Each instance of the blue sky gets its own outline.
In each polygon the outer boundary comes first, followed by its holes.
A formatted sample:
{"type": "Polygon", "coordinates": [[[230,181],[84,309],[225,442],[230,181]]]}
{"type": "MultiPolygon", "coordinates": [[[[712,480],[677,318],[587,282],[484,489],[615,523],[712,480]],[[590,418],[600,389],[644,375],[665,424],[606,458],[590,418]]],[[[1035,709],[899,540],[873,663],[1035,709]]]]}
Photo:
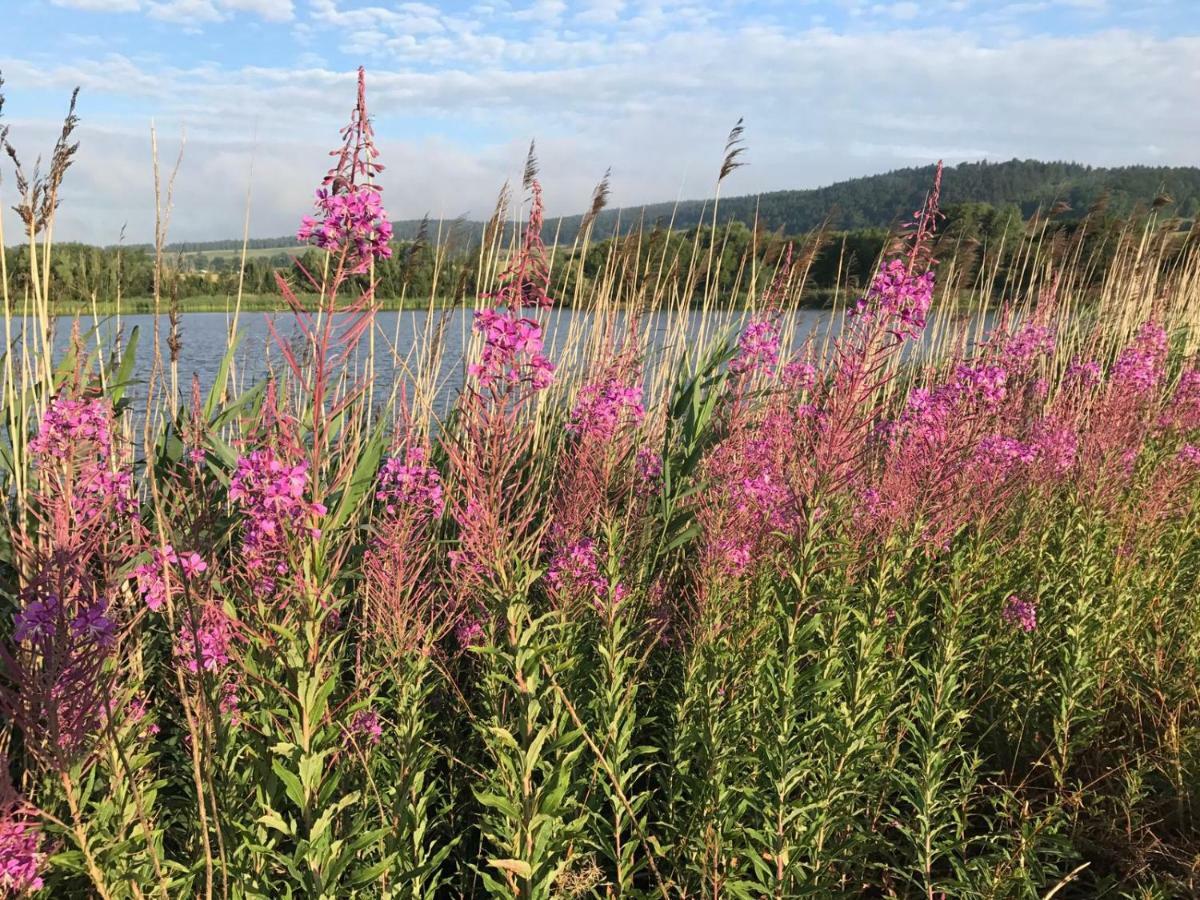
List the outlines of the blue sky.
{"type": "MultiPolygon", "coordinates": [[[[938,159],[1055,158],[1098,164],[1195,164],[1200,153],[1200,32],[1193,0],[716,0],[479,0],[437,4],[388,0],[0,0],[4,40],[0,54],[12,140],[29,158],[50,148],[70,88],[80,84],[81,153],[65,187],[59,235],[92,241],[147,240],[154,229],[149,128],[156,127],[162,156],[172,162],[184,142],[169,232],[176,239],[220,238],[240,233],[249,189],[252,234],[288,233],[305,209],[353,98],[353,71],[363,64],[385,164],[385,196],[394,218],[486,216],[504,179],[518,174],[529,138],[537,138],[550,213],[578,212],[607,167],[613,170],[613,202],[622,205],[709,195],[728,128],[744,115],[750,165],[734,174],[725,190],[734,194],[808,186],[938,159]]],[[[0,202],[12,196],[12,174],[0,167],[0,202]]]]}

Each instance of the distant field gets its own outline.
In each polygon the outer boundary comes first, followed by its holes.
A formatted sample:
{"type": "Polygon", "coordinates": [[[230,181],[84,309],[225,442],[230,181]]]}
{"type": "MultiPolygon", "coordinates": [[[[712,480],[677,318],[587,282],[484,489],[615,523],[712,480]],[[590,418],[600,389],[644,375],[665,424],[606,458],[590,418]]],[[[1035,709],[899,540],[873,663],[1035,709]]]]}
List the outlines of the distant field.
{"type": "MultiPolygon", "coordinates": [[[[204,295],[181,297],[180,306],[183,313],[212,312],[232,312],[237,300],[233,297],[204,295]]],[[[244,294],[240,306],[242,311],[259,312],[282,311],[289,308],[278,294],[244,294]]],[[[427,309],[430,305],[428,297],[418,298],[380,298],[380,308],[386,310],[409,309],[427,309]]],[[[153,298],[149,297],[123,298],[119,310],[123,314],[149,314],[155,311],[153,298]]],[[[90,304],[62,303],[55,310],[58,315],[90,315],[93,311],[90,304]]],[[[95,309],[102,315],[112,315],[118,312],[117,304],[113,302],[100,302],[95,309]]],[[[434,304],[438,309],[455,305],[451,298],[439,298],[434,304]]],[[[306,306],[316,305],[317,295],[299,295],[306,306]]],[[[169,305],[164,301],[159,310],[165,315],[169,305]]]]}
{"type": "MultiPolygon", "coordinates": [[[[292,256],[297,256],[312,248],[304,245],[296,245],[287,247],[261,248],[250,248],[245,251],[246,258],[269,258],[281,254],[292,256]]],[[[242,256],[242,249],[225,249],[221,250],[203,250],[182,252],[176,255],[182,258],[191,259],[202,256],[210,260],[220,259],[239,260],[242,256]]]]}

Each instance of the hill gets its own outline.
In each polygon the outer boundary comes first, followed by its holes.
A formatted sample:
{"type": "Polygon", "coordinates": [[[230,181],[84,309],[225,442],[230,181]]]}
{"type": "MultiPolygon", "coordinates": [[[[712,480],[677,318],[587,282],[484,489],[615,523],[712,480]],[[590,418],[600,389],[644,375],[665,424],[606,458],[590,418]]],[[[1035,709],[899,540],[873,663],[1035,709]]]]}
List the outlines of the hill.
{"type": "MultiPolygon", "coordinates": [[[[1200,211],[1200,167],[1095,167],[1076,163],[1015,160],[1004,162],[969,162],[944,169],[943,204],[980,203],[998,207],[1015,205],[1026,218],[1036,210],[1064,203],[1070,207],[1065,216],[1080,216],[1104,197],[1110,213],[1121,216],[1160,197],[1169,197],[1166,214],[1194,219],[1200,211]]],[[[774,191],[761,194],[725,197],[720,200],[719,220],[752,223],[756,217],[765,228],[796,235],[815,228],[828,218],[830,226],[839,230],[888,227],[919,206],[933,178],[933,165],[856,178],[815,189],[774,191]]],[[[634,227],[640,222],[648,226],[673,222],[676,228],[689,228],[711,217],[711,200],[690,200],[603,211],[597,219],[594,236],[600,238],[634,227]]],[[[546,237],[569,243],[576,238],[583,216],[575,215],[547,220],[546,237]]],[[[241,251],[241,239],[172,244],[170,250],[183,253],[241,251]]],[[[484,227],[482,222],[461,220],[442,230],[460,244],[478,241],[484,227]]],[[[248,245],[255,250],[295,248],[295,236],[255,239],[248,245]]],[[[394,222],[397,240],[411,240],[422,227],[419,219],[394,222]]]]}

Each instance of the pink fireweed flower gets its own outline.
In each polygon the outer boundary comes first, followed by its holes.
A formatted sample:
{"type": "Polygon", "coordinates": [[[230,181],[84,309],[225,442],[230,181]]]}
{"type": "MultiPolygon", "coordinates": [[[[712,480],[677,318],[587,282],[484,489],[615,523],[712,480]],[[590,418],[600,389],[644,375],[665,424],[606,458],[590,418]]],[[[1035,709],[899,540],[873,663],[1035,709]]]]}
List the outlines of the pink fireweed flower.
{"type": "Polygon", "coordinates": [[[480,644],[484,634],[483,626],[478,620],[471,618],[462,621],[455,627],[455,637],[460,647],[465,649],[480,644]]]}
{"type": "Polygon", "coordinates": [[[600,574],[596,551],[596,543],[593,539],[585,538],[557,552],[552,560],[547,572],[547,579],[554,588],[559,590],[574,589],[590,589],[598,594],[607,591],[607,582],[600,574]]]}
{"type": "Polygon", "coordinates": [[[994,411],[1000,407],[1007,395],[1008,371],[1002,366],[982,363],[974,366],[960,365],[956,371],[955,385],[964,397],[971,399],[980,404],[983,408],[994,411]]]}
{"type": "Polygon", "coordinates": [[[230,653],[235,636],[233,622],[219,605],[208,603],[203,606],[195,620],[195,627],[181,626],[175,642],[175,652],[190,673],[197,674],[202,670],[215,673],[224,669],[230,662],[230,653]]]}
{"type": "Polygon", "coordinates": [[[15,614],[13,620],[13,640],[21,644],[43,645],[56,635],[63,613],[61,601],[57,594],[50,593],[43,598],[29,601],[24,608],[15,614]]]}
{"type": "Polygon", "coordinates": [[[91,445],[106,461],[111,450],[112,440],[110,427],[111,417],[111,405],[105,400],[94,400],[88,401],[61,396],[52,399],[44,415],[38,434],[29,441],[29,451],[40,460],[52,459],[65,460],[70,458],[76,446],[80,444],[91,445]]]}
{"type": "Polygon", "coordinates": [[[1040,356],[1049,356],[1053,354],[1056,346],[1056,336],[1053,327],[1034,322],[1028,322],[1012,335],[992,337],[988,343],[999,343],[1001,347],[1001,356],[1007,366],[1019,370],[1023,369],[1040,356]]]}
{"type": "Polygon", "coordinates": [[[351,720],[350,727],[351,732],[361,738],[370,746],[377,745],[382,739],[383,731],[378,713],[371,709],[359,710],[351,720]]]}
{"type": "Polygon", "coordinates": [[[1023,600],[1014,594],[1009,596],[1006,600],[1002,615],[1005,622],[1016,627],[1027,633],[1033,632],[1037,627],[1037,608],[1035,602],[1023,600]]]}
{"type": "Polygon", "coordinates": [[[537,391],[548,387],[552,380],[554,365],[542,354],[543,344],[541,326],[537,321],[521,316],[511,309],[485,309],[474,313],[473,329],[484,337],[484,343],[479,360],[468,367],[469,374],[478,379],[482,387],[528,383],[537,391]]]}
{"type": "Polygon", "coordinates": [[[1200,446],[1188,444],[1181,448],[1178,455],[1180,460],[1188,464],[1195,466],[1200,467],[1200,446]]]}
{"type": "Polygon", "coordinates": [[[1182,373],[1164,418],[1164,425],[1186,431],[1200,430],[1200,369],[1192,369],[1182,373]]]}
{"type": "Polygon", "coordinates": [[[15,815],[10,811],[0,818],[0,892],[9,897],[41,889],[45,883],[39,873],[45,856],[40,850],[41,834],[32,823],[15,815]]]}
{"type": "Polygon", "coordinates": [[[109,616],[107,601],[100,600],[81,608],[71,622],[71,632],[73,637],[85,646],[90,645],[102,648],[110,648],[115,641],[116,625],[109,616]]]}
{"type": "Polygon", "coordinates": [[[1123,350],[1114,364],[1111,377],[1113,385],[1122,390],[1127,390],[1136,395],[1147,393],[1155,388],[1161,380],[1167,352],[1167,336],[1165,330],[1157,322],[1150,320],[1142,325],[1130,346],[1123,350]]]}
{"type": "Polygon", "coordinates": [[[372,185],[350,185],[344,192],[333,192],[323,187],[316,192],[317,217],[305,216],[297,233],[298,240],[305,244],[313,244],[329,252],[346,252],[348,266],[352,272],[361,273],[368,270],[372,262],[390,258],[392,253],[389,243],[394,233],[377,188],[372,185]]]}
{"type": "Polygon", "coordinates": [[[168,583],[164,573],[168,565],[178,562],[178,558],[172,546],[168,544],[163,549],[153,549],[151,556],[151,561],[140,565],[134,571],[138,591],[151,611],[160,611],[169,596],[168,583]]]}
{"type": "Polygon", "coordinates": [[[910,265],[904,259],[895,258],[883,264],[875,276],[867,292],[857,303],[852,315],[866,321],[885,320],[889,330],[901,339],[915,337],[924,328],[934,289],[935,275],[931,268],[920,272],[910,271],[910,265]]]}
{"type": "Polygon", "coordinates": [[[653,494],[658,491],[663,475],[663,461],[661,455],[656,451],[646,446],[638,450],[635,457],[635,465],[638,492],[643,495],[653,494]]]}
{"type": "Polygon", "coordinates": [[[1032,446],[1038,460],[1048,473],[1055,476],[1061,476],[1073,468],[1078,457],[1079,443],[1079,433],[1073,428],[1048,419],[1040,422],[1032,429],[1032,446]]]}
{"type": "MultiPolygon", "coordinates": [[[[321,503],[306,501],[305,496],[308,485],[307,463],[290,465],[281,460],[269,449],[260,449],[238,459],[228,495],[242,510],[244,517],[243,543],[247,567],[252,570],[266,570],[270,563],[283,564],[279,554],[285,554],[288,536],[296,531],[298,525],[310,517],[320,517],[327,512],[321,503]]],[[[314,536],[313,529],[308,528],[309,535],[314,536]]]]}
{"type": "Polygon", "coordinates": [[[739,336],[737,354],[730,363],[729,368],[732,373],[739,375],[761,372],[768,374],[772,373],[778,364],[780,347],[780,326],[773,318],[754,320],[747,324],[739,336]]]}
{"type": "Polygon", "coordinates": [[[113,467],[112,407],[107,399],[83,400],[61,395],[51,400],[36,435],[28,443],[35,464],[53,483],[45,489],[70,498],[69,513],[76,526],[88,528],[115,521],[113,515],[128,518],[137,510],[131,474],[123,468],[113,467]]]}
{"type": "Polygon", "coordinates": [[[640,385],[628,385],[613,376],[602,382],[587,384],[580,389],[566,427],[567,432],[578,437],[586,436],[602,442],[611,440],[621,426],[627,424],[636,425],[644,419],[645,411],[642,401],[642,389],[640,385]]]}
{"type": "Polygon", "coordinates": [[[185,577],[189,578],[193,578],[207,570],[207,564],[199,554],[195,552],[191,552],[184,555],[180,558],[179,563],[185,577]]]}
{"type": "Polygon", "coordinates": [[[596,541],[590,538],[584,538],[561,549],[555,554],[547,571],[547,580],[557,596],[590,598],[599,609],[610,603],[614,607],[623,600],[627,592],[624,586],[620,584],[610,588],[609,581],[601,571],[596,541]]]}
{"type": "Polygon", "coordinates": [[[1069,364],[1065,373],[1065,381],[1070,384],[1077,384],[1085,388],[1090,388],[1099,383],[1102,372],[1100,364],[1097,360],[1084,360],[1078,357],[1074,357],[1069,364]]]}
{"type": "Polygon", "coordinates": [[[813,388],[816,384],[818,376],[818,370],[811,362],[802,359],[792,361],[784,366],[782,373],[784,384],[792,390],[807,390],[813,388]]]}
{"type": "Polygon", "coordinates": [[[421,447],[411,447],[403,458],[397,456],[386,459],[379,473],[375,498],[382,503],[387,514],[394,515],[403,510],[413,511],[420,518],[439,519],[445,510],[445,501],[440,473],[437,469],[426,464],[426,450],[421,447]]]}

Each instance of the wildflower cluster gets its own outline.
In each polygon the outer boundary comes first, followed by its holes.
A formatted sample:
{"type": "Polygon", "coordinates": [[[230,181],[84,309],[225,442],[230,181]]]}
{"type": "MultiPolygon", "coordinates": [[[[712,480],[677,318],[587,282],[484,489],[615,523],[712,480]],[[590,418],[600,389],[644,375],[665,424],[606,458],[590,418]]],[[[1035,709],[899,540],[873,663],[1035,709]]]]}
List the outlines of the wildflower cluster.
{"type": "Polygon", "coordinates": [[[882,321],[891,332],[901,339],[915,337],[925,327],[927,314],[932,301],[935,278],[932,268],[915,273],[907,261],[896,257],[883,264],[873,280],[866,294],[857,302],[854,313],[864,321],[882,321]]]}
{"type": "Polygon", "coordinates": [[[1026,633],[1033,632],[1037,627],[1037,608],[1034,602],[1022,599],[1015,595],[1010,595],[1005,602],[1002,614],[1004,621],[1026,633]]]}
{"type": "Polygon", "coordinates": [[[579,391],[566,428],[569,433],[579,437],[588,437],[602,442],[610,440],[621,426],[627,424],[639,424],[645,416],[641,386],[627,384],[617,377],[610,377],[602,381],[586,384],[579,391]]]}
{"type": "Polygon", "coordinates": [[[28,820],[9,812],[0,817],[0,891],[6,896],[15,896],[42,889],[44,883],[39,871],[46,855],[40,850],[41,834],[28,820]]]}
{"type": "Polygon", "coordinates": [[[297,234],[298,241],[332,252],[346,252],[349,271],[356,273],[366,272],[372,263],[390,258],[393,253],[389,245],[393,235],[393,230],[377,189],[369,185],[351,185],[346,191],[336,193],[326,188],[319,189],[316,194],[317,216],[304,216],[297,234]]]}
{"type": "Polygon", "coordinates": [[[541,390],[549,386],[553,378],[554,366],[542,352],[543,344],[541,325],[535,320],[517,315],[513,310],[505,308],[500,310],[486,309],[474,313],[474,329],[483,336],[483,346],[478,360],[469,365],[468,371],[485,388],[528,384],[535,390],[541,390]]]}
{"type": "MultiPolygon", "coordinates": [[[[285,560],[289,537],[296,532],[298,524],[323,516],[327,510],[321,503],[308,501],[305,497],[308,486],[308,466],[304,462],[290,464],[280,459],[271,449],[258,449],[238,459],[229,490],[229,497],[242,511],[244,518],[243,545],[246,567],[273,585],[272,573],[281,574],[287,571],[285,560]]],[[[318,533],[315,527],[308,527],[308,533],[314,536],[318,533]]]]}
{"type": "Polygon", "coordinates": [[[739,336],[737,354],[730,363],[730,371],[738,375],[759,372],[772,373],[779,362],[780,342],[780,325],[774,318],[753,320],[743,330],[739,336]]]}
{"type": "Polygon", "coordinates": [[[402,510],[408,510],[420,517],[438,520],[445,510],[445,502],[440,474],[436,468],[426,464],[427,453],[423,447],[411,447],[404,457],[389,457],[379,471],[378,484],[375,496],[389,515],[396,515],[402,510]]]}

